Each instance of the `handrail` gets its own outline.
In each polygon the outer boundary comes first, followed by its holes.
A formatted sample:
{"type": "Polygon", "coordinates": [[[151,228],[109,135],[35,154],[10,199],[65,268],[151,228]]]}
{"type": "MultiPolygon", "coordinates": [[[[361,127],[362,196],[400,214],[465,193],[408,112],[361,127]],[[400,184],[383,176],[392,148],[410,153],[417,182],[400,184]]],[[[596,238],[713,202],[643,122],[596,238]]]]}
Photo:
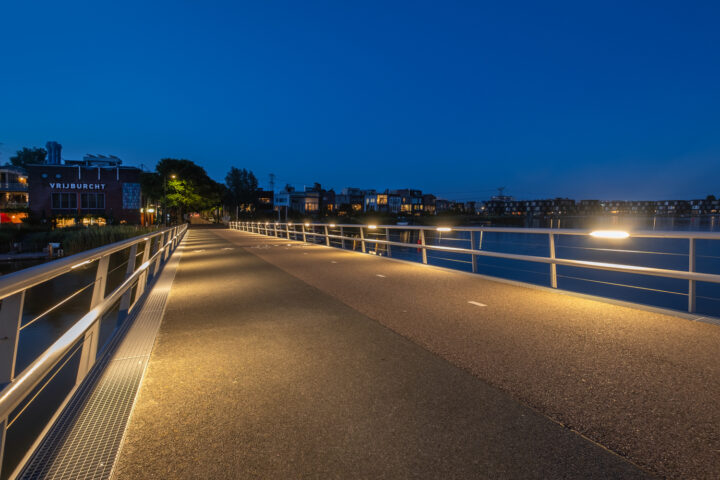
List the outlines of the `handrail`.
{"type": "Polygon", "coordinates": [[[0,365],[0,373],[8,383],[0,391],[0,459],[4,450],[5,431],[9,426],[10,415],[78,344],[82,341],[82,351],[78,368],[76,386],[81,383],[96,360],[100,319],[120,301],[120,314],[128,314],[143,296],[150,274],[157,275],[162,264],[167,261],[187,230],[185,224],[94,249],[0,278],[0,295],[4,299],[0,312],[0,329],[14,337],[5,339],[10,345],[0,347],[3,360],[11,360],[11,365],[0,365]],[[29,288],[71,271],[74,267],[95,261],[99,261],[90,309],[35,360],[18,375],[14,376],[14,366],[25,292],[29,288]],[[130,248],[125,280],[109,294],[105,295],[106,280],[110,254],[130,248]],[[141,266],[135,268],[137,248],[140,243],[145,244],[141,266]],[[151,257],[152,239],[156,239],[157,250],[151,257]],[[130,303],[132,287],[137,287],[134,303],[130,303]]]}
{"type": "Polygon", "coordinates": [[[550,286],[557,289],[557,265],[678,279],[688,281],[688,312],[694,312],[696,307],[696,282],[720,283],[720,275],[696,272],[696,264],[695,241],[701,239],[716,240],[720,241],[720,232],[652,231],[634,231],[628,235],[635,238],[685,239],[689,241],[688,258],[688,270],[678,270],[563,258],[556,257],[555,235],[591,236],[592,231],[583,229],[518,228],[514,227],[454,227],[447,229],[454,232],[470,232],[470,240],[472,248],[465,248],[428,244],[426,240],[426,232],[444,232],[436,227],[424,226],[345,224],[274,222],[231,222],[230,227],[253,233],[279,235],[302,237],[324,238],[326,246],[330,246],[330,239],[340,240],[343,249],[345,241],[359,241],[361,245],[361,252],[366,253],[366,244],[386,245],[388,255],[392,254],[390,247],[418,248],[422,254],[422,263],[427,264],[427,251],[439,251],[471,255],[472,271],[477,274],[477,258],[481,256],[546,264],[550,266],[550,286]],[[526,255],[498,252],[475,248],[478,233],[481,245],[483,233],[517,233],[529,235],[543,235],[548,237],[549,256],[526,255]],[[419,233],[418,244],[391,241],[388,233],[392,230],[415,231],[419,233]],[[385,239],[375,238],[367,234],[374,231],[378,234],[384,230],[385,239]],[[350,237],[343,234],[349,229],[359,231],[359,236],[350,237]],[[340,229],[340,235],[330,233],[329,228],[340,229]],[[323,228],[322,234],[314,230],[319,227],[323,228]]]}
{"type": "Polygon", "coordinates": [[[108,245],[95,248],[56,260],[17,271],[0,277],[0,299],[4,298],[23,290],[27,289],[70,271],[75,267],[91,262],[105,255],[114,253],[129,247],[133,244],[139,242],[138,238],[142,236],[143,240],[152,239],[171,230],[170,228],[120,241],[108,245]]]}
{"type": "MultiPolygon", "coordinates": [[[[450,229],[454,231],[505,233],[572,235],[588,236],[593,230],[589,229],[566,229],[507,227],[488,227],[458,226],[450,229]]],[[[703,239],[720,240],[720,232],[688,231],[637,230],[631,232],[631,236],[637,238],[658,238],[703,239]]],[[[363,227],[368,229],[369,224],[334,224],[303,222],[293,223],[274,222],[245,222],[250,224],[264,226],[276,225],[328,227],[358,228],[363,227]]],[[[378,229],[413,230],[436,231],[438,227],[432,226],[404,225],[390,225],[378,224],[374,226],[378,229]]],[[[239,224],[244,222],[229,222],[233,224],[239,224]]]]}

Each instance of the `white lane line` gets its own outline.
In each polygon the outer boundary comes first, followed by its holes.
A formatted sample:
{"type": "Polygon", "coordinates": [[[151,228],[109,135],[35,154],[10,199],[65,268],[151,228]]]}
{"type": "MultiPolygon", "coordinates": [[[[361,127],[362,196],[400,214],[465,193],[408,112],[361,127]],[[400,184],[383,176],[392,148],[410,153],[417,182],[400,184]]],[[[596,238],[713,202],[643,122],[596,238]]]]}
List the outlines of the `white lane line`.
{"type": "Polygon", "coordinates": [[[386,276],[381,274],[376,274],[376,276],[382,278],[386,278],[386,276]]]}
{"type": "Polygon", "coordinates": [[[235,248],[231,247],[226,247],[221,250],[232,250],[235,248]]]}
{"type": "Polygon", "coordinates": [[[338,262],[336,261],[331,261],[330,263],[336,264],[338,262]]]}
{"type": "Polygon", "coordinates": [[[196,253],[203,252],[206,250],[204,249],[195,249],[197,250],[192,251],[196,253]]]}
{"type": "Polygon", "coordinates": [[[488,305],[478,302],[472,301],[468,301],[469,304],[472,304],[481,307],[485,307],[488,305]]]}

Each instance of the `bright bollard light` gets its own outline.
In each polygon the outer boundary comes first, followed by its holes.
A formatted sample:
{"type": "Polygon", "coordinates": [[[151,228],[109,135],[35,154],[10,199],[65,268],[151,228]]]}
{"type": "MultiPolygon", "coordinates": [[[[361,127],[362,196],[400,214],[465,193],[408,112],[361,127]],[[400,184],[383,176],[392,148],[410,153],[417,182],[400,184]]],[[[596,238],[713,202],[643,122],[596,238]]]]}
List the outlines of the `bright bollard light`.
{"type": "Polygon", "coordinates": [[[629,237],[630,235],[629,233],[624,231],[606,230],[598,230],[590,233],[591,236],[597,238],[620,239],[624,239],[629,237]]]}
{"type": "Polygon", "coordinates": [[[439,232],[449,232],[453,230],[449,227],[438,227],[436,230],[439,232]]]}
{"type": "Polygon", "coordinates": [[[377,225],[368,225],[368,229],[377,229],[377,225]]]}

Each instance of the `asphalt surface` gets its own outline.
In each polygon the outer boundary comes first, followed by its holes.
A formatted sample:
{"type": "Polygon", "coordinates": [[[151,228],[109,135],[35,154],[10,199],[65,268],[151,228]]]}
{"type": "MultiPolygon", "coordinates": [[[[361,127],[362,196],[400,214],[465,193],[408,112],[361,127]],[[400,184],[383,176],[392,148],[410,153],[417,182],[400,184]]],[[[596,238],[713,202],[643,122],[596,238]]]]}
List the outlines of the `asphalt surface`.
{"type": "MultiPolygon", "coordinates": [[[[435,296],[435,291],[412,291],[415,285],[392,279],[402,264],[376,258],[370,259],[373,270],[385,264],[387,277],[362,278],[362,272],[342,263],[368,257],[318,247],[268,246],[279,242],[234,232],[205,229],[190,231],[181,245],[184,250],[164,319],[114,473],[114,478],[374,478],[646,478],[648,474],[626,460],[553,421],[494,386],[378,322],[334,293],[323,290],[287,271],[304,263],[309,273],[315,271],[314,262],[325,262],[321,268],[346,272],[340,290],[356,291],[366,304],[386,299],[367,295],[399,289],[408,300],[435,296]],[[299,263],[281,268],[275,266],[295,257],[299,263]],[[386,284],[373,289],[364,286],[383,280],[386,284]]],[[[455,315],[448,311],[434,321],[447,325],[455,315]]],[[[421,326],[430,320],[404,315],[421,326]]],[[[499,345],[479,356],[490,359],[499,345]]],[[[386,309],[396,309],[392,300],[386,309]]]]}
{"type": "Polygon", "coordinates": [[[220,235],[316,288],[498,388],[551,419],[574,430],[661,477],[720,479],[720,330],[718,326],[572,296],[485,280],[474,275],[316,246],[302,247],[300,243],[226,230],[220,235]],[[488,305],[484,308],[467,302],[471,301],[488,305]]]}

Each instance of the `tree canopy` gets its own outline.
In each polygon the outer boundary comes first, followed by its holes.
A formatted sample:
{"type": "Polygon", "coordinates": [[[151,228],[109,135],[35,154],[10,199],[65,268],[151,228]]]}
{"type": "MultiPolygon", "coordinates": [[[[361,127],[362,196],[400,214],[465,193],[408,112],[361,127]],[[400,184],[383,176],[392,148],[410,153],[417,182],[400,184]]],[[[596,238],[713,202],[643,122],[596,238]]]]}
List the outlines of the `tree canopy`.
{"type": "Polygon", "coordinates": [[[147,172],[142,175],[141,182],[143,193],[147,199],[162,203],[164,199],[168,208],[174,212],[180,222],[184,214],[190,212],[203,212],[219,206],[225,192],[224,186],[211,179],[202,167],[187,159],[180,159],[164,158],[158,162],[155,172],[147,172]]]}
{"type": "Polygon", "coordinates": [[[47,151],[43,148],[34,147],[32,148],[23,147],[23,150],[18,150],[14,156],[10,157],[10,161],[11,165],[21,167],[31,164],[40,164],[45,162],[47,151]]]}
{"type": "Polygon", "coordinates": [[[253,172],[245,169],[239,169],[232,166],[225,178],[225,184],[227,188],[225,202],[240,208],[244,211],[253,211],[256,207],[258,187],[258,181],[253,172]]]}

